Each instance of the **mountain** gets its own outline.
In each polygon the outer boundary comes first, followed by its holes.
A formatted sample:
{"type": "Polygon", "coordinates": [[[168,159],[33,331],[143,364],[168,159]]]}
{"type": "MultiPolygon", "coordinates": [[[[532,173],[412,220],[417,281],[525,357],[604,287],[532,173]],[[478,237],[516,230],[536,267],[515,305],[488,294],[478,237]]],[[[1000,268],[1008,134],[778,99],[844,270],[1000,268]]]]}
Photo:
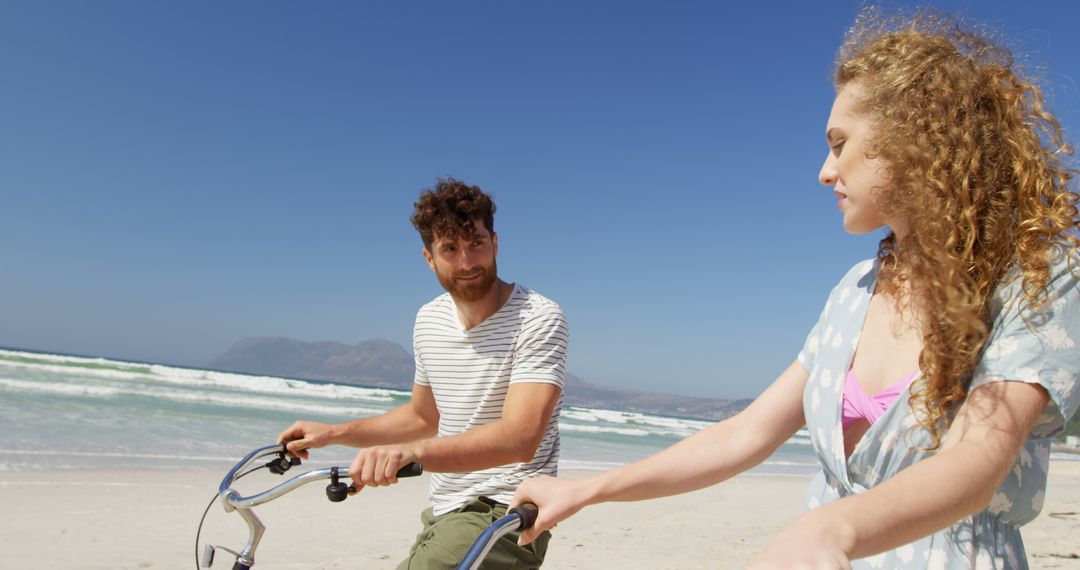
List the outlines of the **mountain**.
{"type": "Polygon", "coordinates": [[[280,337],[266,338],[247,338],[236,342],[226,353],[209,364],[214,369],[246,373],[332,381],[341,383],[402,389],[410,389],[414,373],[414,357],[399,345],[386,340],[363,341],[354,346],[330,341],[306,342],[280,337]]]}
{"type": "MultiPolygon", "coordinates": [[[[333,381],[339,383],[411,390],[414,371],[414,356],[399,345],[386,340],[371,340],[352,345],[329,341],[306,342],[280,337],[265,338],[247,338],[236,342],[226,353],[208,364],[213,369],[263,375],[333,381]]],[[[567,405],[712,420],[724,419],[746,407],[752,400],[719,400],[630,390],[594,385],[572,374],[567,374],[565,388],[565,401],[567,405]]]]}
{"type": "Polygon", "coordinates": [[[718,421],[736,414],[751,403],[751,399],[731,400],[700,398],[661,393],[639,391],[593,385],[568,372],[565,382],[565,400],[567,404],[574,406],[646,413],[718,421]]]}

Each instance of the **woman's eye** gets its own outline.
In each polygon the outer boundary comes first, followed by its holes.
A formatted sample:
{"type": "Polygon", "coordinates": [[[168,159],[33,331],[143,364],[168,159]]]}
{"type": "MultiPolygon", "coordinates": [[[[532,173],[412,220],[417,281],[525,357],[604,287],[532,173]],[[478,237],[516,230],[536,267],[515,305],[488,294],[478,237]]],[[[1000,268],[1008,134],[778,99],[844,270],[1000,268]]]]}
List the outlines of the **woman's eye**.
{"type": "Polygon", "coordinates": [[[834,144],[830,148],[834,154],[839,155],[841,152],[846,141],[841,140],[834,144]]]}

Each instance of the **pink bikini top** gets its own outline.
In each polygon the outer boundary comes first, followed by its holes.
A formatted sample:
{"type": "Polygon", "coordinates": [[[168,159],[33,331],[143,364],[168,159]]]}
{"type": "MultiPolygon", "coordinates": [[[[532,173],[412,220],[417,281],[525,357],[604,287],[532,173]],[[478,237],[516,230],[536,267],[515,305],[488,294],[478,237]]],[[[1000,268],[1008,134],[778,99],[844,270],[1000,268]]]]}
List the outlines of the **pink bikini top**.
{"type": "Polygon", "coordinates": [[[841,420],[843,429],[847,428],[859,419],[865,419],[872,425],[880,418],[901,393],[905,391],[912,380],[918,375],[918,371],[912,373],[905,376],[899,381],[873,396],[867,395],[859,385],[854,370],[850,369],[846,377],[843,395],[841,420]]]}

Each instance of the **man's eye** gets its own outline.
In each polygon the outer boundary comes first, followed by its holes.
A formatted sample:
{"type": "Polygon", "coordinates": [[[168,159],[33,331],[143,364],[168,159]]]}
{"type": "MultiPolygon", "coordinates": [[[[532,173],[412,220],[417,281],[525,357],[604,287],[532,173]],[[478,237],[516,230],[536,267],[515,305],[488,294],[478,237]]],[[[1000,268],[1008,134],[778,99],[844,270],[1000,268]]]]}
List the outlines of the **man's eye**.
{"type": "Polygon", "coordinates": [[[830,148],[834,154],[839,155],[843,148],[846,141],[841,140],[834,144],[830,148]]]}

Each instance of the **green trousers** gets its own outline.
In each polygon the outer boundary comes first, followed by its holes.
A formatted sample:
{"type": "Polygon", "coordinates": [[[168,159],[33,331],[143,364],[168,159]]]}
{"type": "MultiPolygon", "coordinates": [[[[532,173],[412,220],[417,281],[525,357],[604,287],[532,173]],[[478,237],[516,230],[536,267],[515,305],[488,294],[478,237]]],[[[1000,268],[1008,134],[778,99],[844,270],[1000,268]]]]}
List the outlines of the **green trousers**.
{"type": "MultiPolygon", "coordinates": [[[[494,522],[506,514],[508,506],[484,498],[473,500],[457,510],[435,517],[430,507],[421,514],[423,528],[410,551],[409,557],[398,566],[396,570],[454,570],[483,531],[494,522]]],[[[516,531],[498,539],[481,566],[481,570],[515,570],[538,569],[543,561],[550,535],[547,531],[529,545],[519,548],[517,541],[520,532],[516,531]]]]}

